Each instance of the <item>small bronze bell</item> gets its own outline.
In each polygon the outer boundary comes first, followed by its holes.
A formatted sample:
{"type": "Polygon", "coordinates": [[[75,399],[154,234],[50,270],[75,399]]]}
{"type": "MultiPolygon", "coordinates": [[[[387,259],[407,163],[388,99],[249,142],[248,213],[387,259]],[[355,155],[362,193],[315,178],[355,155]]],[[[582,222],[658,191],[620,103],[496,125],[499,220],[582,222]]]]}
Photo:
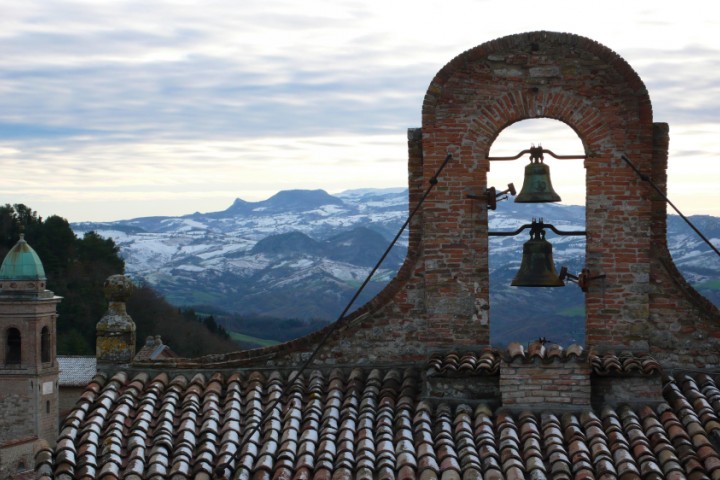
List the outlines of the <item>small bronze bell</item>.
{"type": "Polygon", "coordinates": [[[532,238],[523,245],[523,254],[520,269],[511,283],[512,286],[535,287],[561,287],[565,285],[556,272],[552,255],[552,244],[545,239],[545,234],[542,219],[538,222],[533,220],[530,234],[532,238]]]}
{"type": "Polygon", "coordinates": [[[543,151],[542,147],[533,147],[530,148],[530,164],[526,165],[522,189],[515,199],[516,203],[537,203],[558,202],[562,199],[553,189],[550,177],[549,167],[543,163],[543,151]]]}

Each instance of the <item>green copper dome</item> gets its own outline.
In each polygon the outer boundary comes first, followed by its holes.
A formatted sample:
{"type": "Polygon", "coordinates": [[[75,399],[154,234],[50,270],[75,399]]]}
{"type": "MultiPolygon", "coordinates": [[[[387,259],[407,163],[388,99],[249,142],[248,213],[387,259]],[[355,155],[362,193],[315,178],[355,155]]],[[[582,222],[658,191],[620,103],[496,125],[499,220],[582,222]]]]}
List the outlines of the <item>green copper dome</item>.
{"type": "Polygon", "coordinates": [[[45,279],[46,277],[42,263],[36,252],[32,249],[24,239],[24,235],[20,234],[20,239],[13,248],[9,251],[0,267],[0,279],[9,280],[30,280],[45,279]]]}

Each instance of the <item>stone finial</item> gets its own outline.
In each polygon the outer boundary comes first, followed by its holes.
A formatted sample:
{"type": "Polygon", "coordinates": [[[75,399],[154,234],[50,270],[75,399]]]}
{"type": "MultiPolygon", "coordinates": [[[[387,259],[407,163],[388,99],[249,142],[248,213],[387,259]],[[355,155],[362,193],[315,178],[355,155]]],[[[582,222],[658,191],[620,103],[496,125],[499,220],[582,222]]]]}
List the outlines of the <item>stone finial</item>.
{"type": "Polygon", "coordinates": [[[125,303],[129,298],[134,288],[132,281],[124,275],[112,275],[104,282],[104,290],[108,303],[108,310],[98,323],[96,327],[96,356],[99,363],[123,364],[130,363],[135,354],[135,343],[136,327],[131,317],[127,312],[125,303]]]}
{"type": "Polygon", "coordinates": [[[104,283],[104,293],[108,302],[120,302],[125,303],[134,291],[134,285],[130,279],[124,275],[119,274],[108,277],[104,283]]]}
{"type": "Polygon", "coordinates": [[[134,285],[130,279],[123,275],[112,275],[105,280],[104,285],[104,290],[105,296],[108,301],[108,310],[97,325],[97,329],[111,329],[121,331],[135,330],[135,326],[131,317],[127,314],[125,302],[128,300],[134,289],[134,285]]]}

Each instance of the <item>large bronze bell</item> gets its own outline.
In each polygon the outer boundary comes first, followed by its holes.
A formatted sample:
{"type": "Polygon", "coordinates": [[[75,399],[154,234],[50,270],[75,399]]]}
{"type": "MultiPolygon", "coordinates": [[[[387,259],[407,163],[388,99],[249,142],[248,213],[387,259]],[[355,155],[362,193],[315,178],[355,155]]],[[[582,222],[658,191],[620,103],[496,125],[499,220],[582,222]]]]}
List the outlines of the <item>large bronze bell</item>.
{"type": "Polygon", "coordinates": [[[563,287],[564,283],[556,272],[552,255],[552,244],[546,240],[542,220],[538,223],[533,220],[531,231],[531,239],[524,244],[523,249],[523,254],[520,269],[511,283],[512,286],[535,287],[563,287]]]}
{"type": "Polygon", "coordinates": [[[525,168],[524,181],[520,192],[515,198],[515,202],[520,203],[535,203],[558,202],[562,199],[553,189],[550,177],[549,167],[543,163],[543,158],[542,147],[531,147],[530,162],[525,168]]]}

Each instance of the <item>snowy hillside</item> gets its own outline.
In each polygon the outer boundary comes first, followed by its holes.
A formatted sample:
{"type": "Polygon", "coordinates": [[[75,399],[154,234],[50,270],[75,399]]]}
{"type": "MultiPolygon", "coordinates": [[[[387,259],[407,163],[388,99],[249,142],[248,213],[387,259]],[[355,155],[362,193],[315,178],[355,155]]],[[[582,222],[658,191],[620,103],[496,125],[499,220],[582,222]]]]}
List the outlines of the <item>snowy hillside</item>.
{"type": "MultiPolygon", "coordinates": [[[[334,320],[387,247],[408,214],[407,189],[361,189],[330,195],[322,190],[295,190],[281,192],[262,202],[248,202],[238,199],[225,211],[193,214],[177,217],[149,217],[106,223],[80,223],[72,225],[77,234],[93,230],[116,241],[126,262],[127,273],[138,281],[149,282],[176,305],[209,306],[223,311],[286,318],[314,318],[334,320]]],[[[530,237],[524,232],[514,237],[491,237],[490,242],[491,309],[493,317],[493,338],[501,342],[509,335],[532,338],[548,330],[557,332],[557,317],[567,324],[562,334],[544,335],[557,342],[582,340],[583,296],[577,287],[546,289],[526,289],[508,286],[520,265],[522,245],[530,237]]],[[[713,301],[720,303],[720,259],[677,217],[670,217],[668,224],[669,246],[678,266],[689,281],[713,301]]],[[[509,231],[540,217],[562,230],[584,230],[584,207],[549,204],[517,204],[509,201],[499,203],[496,211],[490,212],[490,231],[509,231]]],[[[584,264],[585,237],[549,235],[556,266],[567,266],[570,272],[578,272],[584,264]]],[[[377,293],[392,277],[402,262],[407,246],[406,232],[355,306],[359,306],[377,293]]],[[[706,235],[720,243],[720,218],[703,216],[693,218],[706,235]]]]}

